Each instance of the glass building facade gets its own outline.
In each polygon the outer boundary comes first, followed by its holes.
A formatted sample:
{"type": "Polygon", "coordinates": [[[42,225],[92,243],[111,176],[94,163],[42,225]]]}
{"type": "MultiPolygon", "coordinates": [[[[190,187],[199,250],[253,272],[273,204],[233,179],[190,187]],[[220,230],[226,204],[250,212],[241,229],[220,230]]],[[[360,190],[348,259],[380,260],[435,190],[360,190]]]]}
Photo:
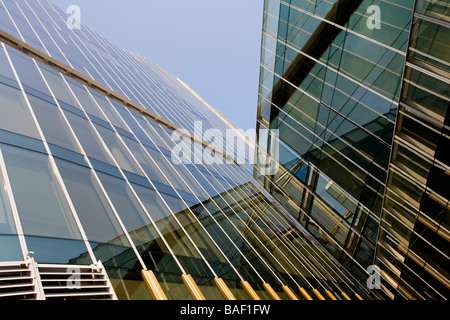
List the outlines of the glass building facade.
{"type": "Polygon", "coordinates": [[[264,176],[257,164],[254,169],[255,178],[341,265],[363,284],[375,273],[381,277],[381,285],[371,292],[374,297],[392,299],[446,299],[450,297],[449,262],[449,158],[447,149],[449,142],[449,126],[450,5],[449,1],[403,0],[386,1],[380,0],[341,1],[317,0],[265,0],[264,10],[257,128],[279,129],[278,136],[257,136],[258,154],[268,155],[274,142],[279,145],[278,172],[264,176]]]}
{"type": "MultiPolygon", "coordinates": [[[[44,298],[54,297],[67,298],[56,284],[64,281],[49,278],[50,271],[60,267],[101,265],[107,273],[107,280],[118,299],[372,299],[367,288],[359,283],[291,217],[253,178],[254,146],[238,134],[235,151],[225,154],[222,141],[210,141],[204,136],[210,129],[223,134],[234,127],[186,85],[147,59],[113,45],[85,26],[69,29],[67,13],[45,0],[0,0],[0,205],[0,297],[8,296],[9,289],[17,287],[9,265],[19,266],[31,256],[39,271],[44,298]],[[185,145],[193,147],[193,161],[177,163],[173,161],[173,151],[180,145],[173,133],[184,128],[185,145]],[[244,155],[246,163],[238,163],[237,158],[244,155]]],[[[358,179],[373,179],[373,184],[357,198],[368,206],[363,208],[345,198],[346,186],[324,183],[325,176],[315,171],[314,180],[323,190],[323,202],[311,202],[319,211],[330,199],[342,208],[354,204],[353,213],[347,220],[357,221],[356,215],[369,219],[369,203],[381,208],[375,191],[387,171],[377,172],[382,164],[374,163],[365,177],[357,171],[358,179]]],[[[379,131],[380,122],[394,123],[393,102],[388,103],[389,115],[375,112],[373,117],[365,120],[367,139],[388,149],[380,140],[372,139],[379,131]]],[[[359,139],[353,128],[342,128],[343,136],[359,139]]],[[[394,101],[400,92],[380,82],[381,89],[391,91],[394,101]]],[[[298,190],[296,180],[282,178],[291,189],[298,190]]],[[[396,74],[400,71],[394,66],[387,73],[396,74]]],[[[403,57],[396,50],[389,58],[403,57]]],[[[309,178],[314,171],[299,171],[309,178]]],[[[332,139],[335,148],[342,148],[341,143],[332,139]]],[[[309,156],[321,157],[316,148],[309,156]]],[[[378,97],[377,88],[367,92],[378,97]]],[[[346,229],[338,229],[335,234],[340,236],[346,229]]],[[[88,284],[93,286],[96,278],[92,277],[88,284]]],[[[365,250],[358,249],[361,255],[367,255],[365,250]]],[[[352,156],[362,156],[356,150],[352,156]]]]}

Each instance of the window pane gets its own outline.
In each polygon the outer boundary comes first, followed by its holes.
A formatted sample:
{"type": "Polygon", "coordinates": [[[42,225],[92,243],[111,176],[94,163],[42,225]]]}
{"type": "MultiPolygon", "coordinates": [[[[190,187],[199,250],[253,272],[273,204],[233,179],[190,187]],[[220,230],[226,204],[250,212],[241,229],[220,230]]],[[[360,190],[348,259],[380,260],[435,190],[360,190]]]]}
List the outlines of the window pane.
{"type": "Polygon", "coordinates": [[[15,228],[9,200],[6,193],[4,186],[5,181],[1,171],[0,172],[0,228],[0,234],[16,234],[17,232],[15,228]]]}
{"type": "Polygon", "coordinates": [[[38,153],[3,145],[1,147],[21,222],[25,234],[43,236],[74,239],[81,239],[81,236],[67,201],[58,182],[47,156],[38,153]]]}
{"type": "Polygon", "coordinates": [[[169,251],[158,234],[154,226],[139,203],[137,199],[132,192],[131,188],[127,185],[125,181],[103,173],[98,173],[99,177],[107,192],[112,202],[131,238],[148,269],[167,272],[181,272],[174,262],[169,251]]]}
{"type": "Polygon", "coordinates": [[[31,95],[27,95],[28,98],[47,142],[54,144],[73,151],[79,152],[77,144],[57,106],[31,95]]]}
{"type": "Polygon", "coordinates": [[[6,77],[10,79],[15,79],[15,77],[11,67],[4,51],[3,48],[0,48],[0,76],[2,76],[6,77]]]}
{"type": "Polygon", "coordinates": [[[88,253],[84,241],[76,240],[60,239],[41,237],[25,236],[28,250],[34,252],[33,257],[36,262],[41,263],[77,264],[88,265],[92,263],[92,261],[88,253]]]}
{"type": "Polygon", "coordinates": [[[21,250],[17,236],[9,235],[0,235],[0,261],[19,261],[23,260],[23,257],[21,253],[21,250]]]}
{"type": "Polygon", "coordinates": [[[114,166],[114,163],[99,139],[94,129],[87,119],[81,116],[76,115],[68,111],[64,111],[65,114],[76,136],[85,152],[88,156],[109,164],[114,166]]]}
{"type": "Polygon", "coordinates": [[[37,68],[34,63],[32,59],[16,51],[9,51],[10,57],[20,80],[26,91],[28,90],[27,86],[37,90],[46,94],[47,95],[51,95],[42,77],[39,73],[37,68]]]}
{"type": "Polygon", "coordinates": [[[89,240],[103,243],[111,241],[116,239],[120,245],[129,246],[128,242],[124,237],[124,232],[120,226],[112,210],[95,179],[88,168],[77,165],[61,160],[57,159],[56,162],[72,200],[79,218],[83,226],[85,232],[89,240]]]}
{"type": "Polygon", "coordinates": [[[25,101],[24,97],[20,91],[9,86],[0,83],[0,128],[9,131],[39,139],[39,135],[25,101]]]}

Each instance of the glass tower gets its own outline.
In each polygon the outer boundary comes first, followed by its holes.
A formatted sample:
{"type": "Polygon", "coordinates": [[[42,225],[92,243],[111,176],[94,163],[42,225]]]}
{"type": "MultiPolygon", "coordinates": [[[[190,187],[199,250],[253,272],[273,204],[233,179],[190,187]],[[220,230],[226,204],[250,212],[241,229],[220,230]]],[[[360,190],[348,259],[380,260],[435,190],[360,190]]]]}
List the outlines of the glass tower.
{"type": "MultiPolygon", "coordinates": [[[[339,266],[335,259],[312,238],[253,178],[254,145],[238,133],[234,150],[224,149],[226,132],[236,129],[184,83],[145,58],[117,47],[83,25],[77,26],[65,12],[45,0],[0,0],[0,196],[0,297],[59,298],[181,299],[370,299],[369,290],[339,266]],[[188,146],[192,152],[189,161],[174,161],[174,155],[188,146]],[[78,278],[78,287],[68,291],[69,280],[78,278]],[[224,139],[211,139],[211,132],[224,139]]],[[[325,198],[346,207],[345,188],[327,182],[327,188],[335,192],[331,195],[322,193],[325,198]]],[[[394,122],[393,115],[377,114],[365,123],[368,131],[377,129],[382,121],[394,122]]],[[[364,195],[369,200],[377,186],[374,182],[364,195]]],[[[370,179],[381,179],[374,163],[370,179]]],[[[344,136],[356,136],[352,130],[343,128],[344,136]]],[[[324,177],[317,171],[313,178],[323,183],[324,177]]],[[[358,207],[358,214],[367,216],[370,211],[358,207]]],[[[399,90],[393,90],[391,99],[396,99],[399,90]]],[[[309,155],[320,157],[316,148],[309,155]]],[[[392,58],[403,56],[395,51],[392,58]]],[[[377,90],[366,90],[376,96],[377,90]]],[[[399,72],[393,67],[389,74],[399,72]]]]}
{"type": "Polygon", "coordinates": [[[393,1],[373,0],[348,1],[266,0],[264,8],[257,128],[279,129],[278,136],[259,135],[257,139],[258,155],[269,155],[275,142],[279,147],[277,172],[270,175],[260,174],[261,169],[257,164],[254,169],[255,178],[340,264],[362,283],[372,287],[373,296],[394,299],[445,299],[450,296],[449,263],[449,155],[445,150],[449,144],[449,126],[450,5],[448,1],[398,0],[393,1]],[[377,277],[381,279],[374,288],[366,281],[377,277]]]}

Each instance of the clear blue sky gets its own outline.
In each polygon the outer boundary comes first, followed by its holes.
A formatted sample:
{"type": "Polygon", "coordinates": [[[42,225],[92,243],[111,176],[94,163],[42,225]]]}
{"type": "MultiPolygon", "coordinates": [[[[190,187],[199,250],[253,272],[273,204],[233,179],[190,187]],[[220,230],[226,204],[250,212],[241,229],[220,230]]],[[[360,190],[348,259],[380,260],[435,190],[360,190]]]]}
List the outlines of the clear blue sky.
{"type": "Polygon", "coordinates": [[[171,0],[50,0],[54,4],[64,10],[70,5],[78,5],[81,10],[81,22],[99,34],[120,47],[137,53],[148,58],[172,74],[179,77],[238,127],[245,130],[255,128],[258,90],[263,0],[171,0]]]}

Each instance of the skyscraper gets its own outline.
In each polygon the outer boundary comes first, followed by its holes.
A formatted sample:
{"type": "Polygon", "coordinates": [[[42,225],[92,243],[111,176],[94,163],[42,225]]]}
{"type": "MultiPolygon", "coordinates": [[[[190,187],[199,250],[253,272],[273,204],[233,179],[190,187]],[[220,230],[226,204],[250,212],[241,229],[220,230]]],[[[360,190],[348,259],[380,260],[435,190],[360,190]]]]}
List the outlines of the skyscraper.
{"type": "Polygon", "coordinates": [[[118,48],[46,0],[0,0],[0,180],[3,187],[0,191],[0,297],[51,299],[101,298],[116,299],[370,299],[369,290],[350,275],[297,224],[253,179],[253,146],[222,116],[179,79],[171,75],[144,57],[118,48]],[[228,131],[235,133],[230,149],[228,131]]]}
{"type": "Polygon", "coordinates": [[[371,292],[379,298],[402,299],[445,299],[450,296],[449,263],[449,152],[445,151],[449,141],[448,129],[450,40],[449,1],[351,1],[265,0],[257,128],[279,129],[278,136],[262,135],[257,138],[258,153],[270,155],[272,144],[279,143],[278,172],[272,175],[260,175],[256,165],[254,174],[259,183],[354,276],[363,284],[370,277],[380,276],[380,284],[371,292]]]}

